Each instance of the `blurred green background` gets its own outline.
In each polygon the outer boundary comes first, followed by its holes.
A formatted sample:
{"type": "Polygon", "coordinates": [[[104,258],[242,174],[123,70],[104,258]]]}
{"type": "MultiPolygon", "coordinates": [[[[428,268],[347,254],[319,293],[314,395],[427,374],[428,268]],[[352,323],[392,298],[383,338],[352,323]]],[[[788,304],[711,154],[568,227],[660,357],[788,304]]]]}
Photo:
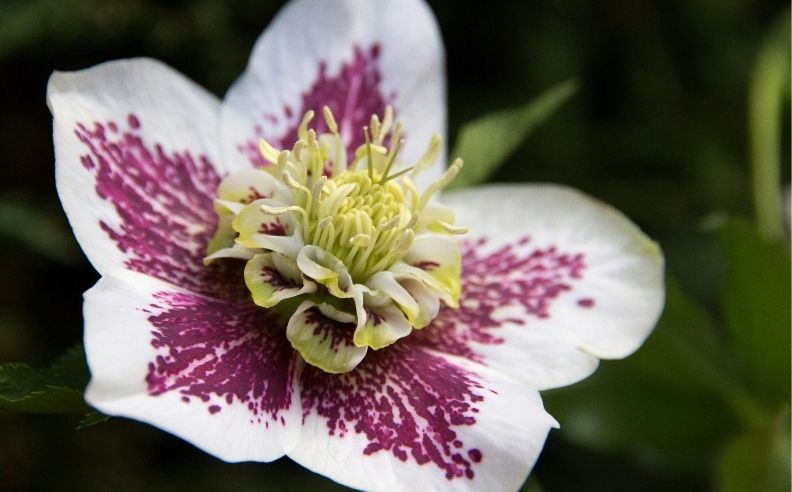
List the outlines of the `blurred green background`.
{"type": "MultiPolygon", "coordinates": [[[[667,257],[668,307],[655,333],[636,355],[624,361],[604,362],[593,378],[569,388],[544,393],[547,408],[563,425],[552,433],[526,490],[578,490],[789,490],[790,289],[788,203],[782,206],[780,188],[789,184],[789,5],[779,0],[541,1],[460,2],[432,0],[446,44],[451,138],[468,122],[493,111],[520,107],[559,82],[576,78],[580,89],[522,143],[489,180],[563,183],[583,190],[621,209],[662,245],[667,257]]],[[[23,361],[36,367],[47,365],[82,338],[81,294],[98,279],[71,235],[55,192],[50,116],[45,104],[45,86],[51,71],[81,69],[107,60],[141,55],[159,58],[221,96],[245,66],[250,47],[283,2],[203,1],[1,0],[0,11],[0,361],[23,361]]],[[[291,490],[341,490],[339,486],[284,459],[272,464],[226,465],[158,429],[119,418],[75,432],[79,416],[0,413],[0,489],[7,490],[291,490]]]]}

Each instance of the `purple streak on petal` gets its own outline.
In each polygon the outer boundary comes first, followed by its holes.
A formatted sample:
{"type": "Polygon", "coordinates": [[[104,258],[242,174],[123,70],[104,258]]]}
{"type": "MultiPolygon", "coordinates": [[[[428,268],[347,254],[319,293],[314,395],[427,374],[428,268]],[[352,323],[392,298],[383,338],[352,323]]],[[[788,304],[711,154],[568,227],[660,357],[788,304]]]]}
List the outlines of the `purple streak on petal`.
{"type": "Polygon", "coordinates": [[[326,61],[319,62],[316,77],[310,88],[302,94],[299,110],[295,111],[288,105],[283,107],[283,116],[268,114],[263,116],[263,122],[254,127],[254,137],[239,145],[238,149],[256,166],[269,166],[258,151],[258,139],[265,138],[276,148],[291,149],[297,138],[297,129],[304,114],[311,109],[316,113],[310,127],[321,133],[328,131],[322,113],[324,105],[332,110],[350,157],[358,146],[364,143],[363,127],[368,126],[373,113],[382,116],[387,104],[392,104],[396,97],[395,93],[384,95],[380,87],[382,77],[378,65],[380,46],[374,43],[367,50],[354,45],[352,60],[343,63],[336,74],[328,74],[326,61]],[[288,121],[287,130],[276,136],[267,129],[280,120],[288,121]]]}
{"type": "Polygon", "coordinates": [[[286,289],[295,287],[290,282],[286,280],[276,268],[270,267],[263,267],[260,271],[260,276],[265,284],[266,284],[276,292],[282,291],[286,289]]]}
{"type": "Polygon", "coordinates": [[[306,309],[305,320],[306,325],[314,325],[314,329],[313,333],[314,337],[319,337],[322,342],[330,338],[330,347],[334,352],[338,352],[338,347],[343,346],[353,346],[353,336],[355,328],[354,323],[345,323],[334,320],[322,314],[318,308],[313,307],[307,310],[306,309]]]}
{"type": "Polygon", "coordinates": [[[137,116],[129,114],[126,129],[117,122],[106,122],[110,132],[106,132],[104,124],[96,122],[91,125],[78,123],[74,130],[77,137],[85,146],[86,152],[81,158],[83,166],[95,176],[97,196],[113,205],[120,219],[117,226],[102,220],[99,225],[126,255],[125,264],[129,269],[150,275],[200,293],[227,298],[247,296],[244,284],[238,281],[242,266],[231,262],[216,262],[210,268],[202,264],[208,242],[215,230],[217,219],[213,204],[220,177],[205,155],[195,155],[188,150],[165,149],[161,144],[144,141],[140,133],[141,122],[137,116]]]}
{"type": "Polygon", "coordinates": [[[252,305],[214,299],[194,294],[162,292],[155,295],[156,301],[144,311],[149,314],[148,320],[154,327],[152,345],[160,353],[150,365],[146,379],[149,394],[155,396],[177,390],[185,402],[195,398],[208,404],[207,409],[212,415],[231,404],[240,403],[247,406],[251,415],[251,422],[267,422],[277,419],[279,413],[290,406],[292,395],[292,380],[294,365],[294,353],[284,335],[285,327],[272,312],[252,305]]]}
{"type": "Polygon", "coordinates": [[[468,426],[475,425],[477,408],[491,391],[485,388],[476,375],[407,341],[376,351],[371,351],[359,366],[347,374],[331,375],[307,364],[301,375],[301,394],[304,416],[314,413],[325,419],[329,435],[341,438],[352,432],[363,436],[369,442],[362,451],[365,456],[386,451],[401,461],[410,460],[420,465],[435,465],[448,480],[463,477],[474,478],[474,463],[483,460],[483,454],[476,449],[465,449],[458,432],[468,426]]]}
{"type": "Polygon", "coordinates": [[[544,319],[552,316],[552,304],[558,297],[572,289],[574,283],[582,278],[586,267],[583,254],[562,252],[555,246],[532,249],[524,248],[531,240],[526,237],[517,242],[517,247],[508,245],[489,253],[481,253],[480,248],[486,244],[486,240],[468,241],[462,244],[462,292],[458,309],[443,307],[431,325],[412,335],[413,341],[425,344],[440,351],[465,357],[478,362],[486,363],[485,359],[477,352],[472,342],[489,345],[504,343],[497,330],[505,323],[524,324],[530,321],[525,319],[504,319],[496,316],[496,310],[505,307],[521,307],[528,318],[544,319]]]}

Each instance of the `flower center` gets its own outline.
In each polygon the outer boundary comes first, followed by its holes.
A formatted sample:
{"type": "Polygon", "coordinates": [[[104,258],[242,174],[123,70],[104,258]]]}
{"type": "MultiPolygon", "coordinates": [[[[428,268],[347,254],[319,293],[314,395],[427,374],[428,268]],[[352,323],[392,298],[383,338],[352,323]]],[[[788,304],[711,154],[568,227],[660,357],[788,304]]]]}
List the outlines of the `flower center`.
{"type": "Polygon", "coordinates": [[[344,262],[354,281],[362,281],[378,271],[386,269],[399,259],[411,244],[414,235],[413,228],[416,222],[411,220],[419,215],[405,206],[403,193],[396,184],[388,182],[374,182],[365,170],[341,173],[337,178],[329,179],[322,189],[319,210],[328,214],[311,224],[308,242],[329,252],[344,262]]]}
{"type": "Polygon", "coordinates": [[[245,281],[256,304],[266,308],[275,307],[289,317],[287,336],[306,361],[329,372],[346,372],[359,362],[366,350],[384,348],[414,330],[428,326],[439,311],[440,302],[456,308],[460,291],[460,257],[458,243],[450,236],[467,232],[465,228],[454,227],[452,211],[429,199],[455,177],[462,164],[459,158],[433,183],[420,193],[412,177],[433,164],[441,150],[440,136],[433,136],[425,153],[413,166],[399,169],[398,155],[403,144],[401,122],[394,121],[392,109],[387,108],[381,121],[375,114],[364,129],[365,141],[349,159],[335,120],[328,107],[322,110],[328,133],[318,135],[309,126],[314,114],[307,112],[298,128],[298,139],[290,150],[278,150],[262,139],[258,149],[271,166],[230,175],[220,185],[215,203],[219,215],[218,228],[209,246],[206,263],[221,258],[246,258],[245,281]]]}

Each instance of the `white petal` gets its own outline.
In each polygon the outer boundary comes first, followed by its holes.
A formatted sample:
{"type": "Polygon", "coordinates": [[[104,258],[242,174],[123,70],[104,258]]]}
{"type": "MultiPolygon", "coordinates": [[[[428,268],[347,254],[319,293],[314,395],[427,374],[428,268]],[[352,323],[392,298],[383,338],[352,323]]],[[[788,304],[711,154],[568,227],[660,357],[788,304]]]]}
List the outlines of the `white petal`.
{"type": "MultiPolygon", "coordinates": [[[[381,116],[385,105],[392,104],[397,117],[404,121],[406,143],[399,156],[405,164],[412,164],[420,158],[434,133],[445,135],[446,113],[443,48],[436,22],[426,3],[418,0],[382,0],[375,2],[363,0],[298,0],[287,4],[257,42],[246,71],[228,93],[224,102],[222,118],[223,153],[226,160],[238,162],[251,158],[255,164],[265,165],[258,155],[258,138],[263,137],[276,146],[291,148],[296,128],[305,111],[312,109],[316,112],[315,127],[323,130],[322,107],[327,104],[333,111],[343,139],[353,148],[363,142],[362,128],[374,111],[381,116]]],[[[436,178],[444,165],[445,152],[441,152],[437,167],[420,175],[422,187],[436,178]]]]}
{"type": "Polygon", "coordinates": [[[587,376],[596,368],[597,358],[622,358],[638,348],[654,327],[663,305],[663,259],[659,248],[622,214],[578,192],[560,186],[492,186],[445,195],[443,200],[454,208],[460,224],[471,227],[471,232],[463,248],[463,292],[458,310],[442,309],[434,323],[415,335],[434,348],[480,361],[541,389],[569,384],[587,376]]]}
{"type": "Polygon", "coordinates": [[[374,491],[450,490],[516,491],[526,478],[542,447],[547,434],[556,422],[544,411],[538,394],[482,366],[457,358],[426,350],[410,344],[408,338],[388,348],[369,353],[364,361],[350,373],[331,377],[308,365],[302,371],[300,381],[304,415],[304,426],[299,443],[289,454],[292,459],[312,470],[353,488],[374,491]]]}
{"type": "Polygon", "coordinates": [[[190,293],[141,274],[122,270],[105,275],[85,296],[85,346],[92,377],[86,392],[86,401],[106,414],[128,417],[150,423],[182,438],[224,461],[270,461],[279,457],[292,446],[299,433],[301,413],[297,392],[293,385],[293,352],[285,338],[285,326],[274,322],[275,317],[257,306],[216,300],[190,293]]]}
{"type": "Polygon", "coordinates": [[[53,114],[57,188],[65,210],[79,242],[93,265],[102,273],[125,266],[200,291],[212,290],[195,285],[202,281],[203,259],[217,219],[212,203],[219,181],[227,171],[219,166],[218,125],[219,104],[213,96],[167,66],[150,59],[134,59],[106,63],[80,72],[54,72],[48,84],[48,103],[53,114]]]}

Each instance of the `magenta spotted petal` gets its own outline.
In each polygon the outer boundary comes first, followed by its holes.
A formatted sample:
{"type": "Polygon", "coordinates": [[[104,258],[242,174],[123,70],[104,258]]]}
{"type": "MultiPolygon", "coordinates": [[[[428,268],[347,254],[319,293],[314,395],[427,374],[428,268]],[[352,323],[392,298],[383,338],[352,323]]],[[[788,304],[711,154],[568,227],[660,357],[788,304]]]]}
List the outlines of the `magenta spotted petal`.
{"type": "MultiPolygon", "coordinates": [[[[410,277],[400,283],[426,312],[438,316],[428,325],[386,347],[347,353],[360,365],[343,374],[330,374],[304,361],[287,338],[288,317],[253,302],[244,274],[249,251],[239,245],[236,257],[203,261],[219,223],[216,203],[219,183],[231,173],[268,165],[257,149],[260,137],[280,148],[293,144],[302,114],[328,106],[334,113],[344,148],[351,153],[362,141],[362,126],[390,105],[403,122],[406,141],[400,159],[415,163],[435,132],[445,134],[443,54],[437,25],[422,1],[300,0],[289,3],[257,43],[246,71],[221,102],[167,66],[149,59],[122,60],[71,73],[54,73],[48,87],[48,103],[54,115],[57,189],[78,241],[102,278],[85,296],[85,345],[92,376],[85,398],[100,411],[152,423],[227,461],[270,461],[286,455],[310,469],[348,486],[368,490],[515,490],[524,482],[555,422],[543,409],[538,390],[574,383],[592,373],[599,359],[624,357],[639,347],[652,329],[662,307],[662,256],[658,248],[621,214],[577,192],[554,186],[500,186],[443,195],[470,234],[462,241],[461,292],[456,309],[439,302],[427,286],[410,277]]],[[[307,314],[298,336],[330,337],[329,350],[352,346],[352,320],[309,323],[307,314]]],[[[446,258],[421,258],[404,267],[438,276],[446,258]]],[[[443,172],[438,166],[416,183],[422,190],[443,172]]],[[[262,197],[259,189],[234,190],[249,202],[262,197]]],[[[319,319],[320,309],[311,305],[303,311],[319,319]]],[[[319,117],[314,129],[327,130],[319,117]]]]}

